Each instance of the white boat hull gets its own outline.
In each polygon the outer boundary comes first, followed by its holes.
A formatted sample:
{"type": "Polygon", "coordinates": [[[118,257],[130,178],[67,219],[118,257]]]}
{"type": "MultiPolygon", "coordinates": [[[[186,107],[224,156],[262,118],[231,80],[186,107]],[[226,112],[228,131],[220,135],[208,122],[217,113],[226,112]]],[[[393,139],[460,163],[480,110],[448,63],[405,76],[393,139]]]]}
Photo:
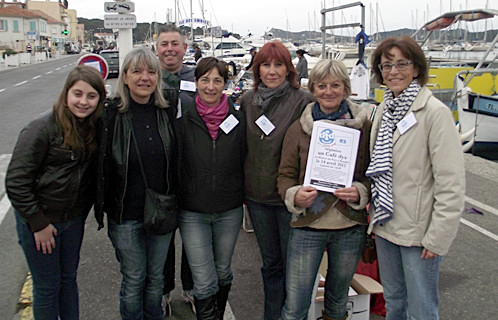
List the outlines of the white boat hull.
{"type": "Polygon", "coordinates": [[[498,97],[490,96],[476,96],[469,92],[468,88],[464,88],[461,92],[462,93],[457,102],[458,106],[458,119],[460,126],[460,131],[461,135],[466,137],[465,141],[469,141],[472,139],[477,143],[481,142],[490,143],[498,143],[498,97]],[[474,132],[475,136],[470,134],[470,132],[474,132]]]}

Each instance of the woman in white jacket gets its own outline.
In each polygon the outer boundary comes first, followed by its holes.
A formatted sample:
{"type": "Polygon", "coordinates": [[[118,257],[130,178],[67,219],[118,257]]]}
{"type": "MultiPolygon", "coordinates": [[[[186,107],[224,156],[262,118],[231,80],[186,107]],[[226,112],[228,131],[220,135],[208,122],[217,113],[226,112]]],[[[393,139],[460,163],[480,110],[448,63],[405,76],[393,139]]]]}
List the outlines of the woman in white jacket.
{"type": "Polygon", "coordinates": [[[367,173],[372,182],[372,212],[369,231],[375,233],[381,278],[386,302],[387,320],[418,319],[438,319],[438,287],[441,256],[446,255],[457,233],[460,217],[464,207],[465,179],[463,156],[451,113],[447,107],[433,96],[425,86],[428,79],[428,64],[420,47],[411,37],[388,38],[378,46],[373,55],[374,72],[378,82],[387,85],[383,103],[378,107],[373,123],[370,146],[372,157],[367,173]]]}

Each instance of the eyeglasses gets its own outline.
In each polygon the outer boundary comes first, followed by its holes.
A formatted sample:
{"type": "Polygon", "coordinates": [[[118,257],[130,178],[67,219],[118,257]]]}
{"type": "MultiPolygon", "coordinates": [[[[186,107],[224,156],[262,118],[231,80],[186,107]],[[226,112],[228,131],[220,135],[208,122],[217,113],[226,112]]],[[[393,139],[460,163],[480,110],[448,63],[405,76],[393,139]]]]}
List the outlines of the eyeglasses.
{"type": "Polygon", "coordinates": [[[381,72],[390,72],[394,66],[397,70],[400,71],[406,70],[410,64],[414,64],[413,63],[412,61],[402,60],[395,63],[396,64],[388,63],[379,64],[378,67],[381,72]]]}

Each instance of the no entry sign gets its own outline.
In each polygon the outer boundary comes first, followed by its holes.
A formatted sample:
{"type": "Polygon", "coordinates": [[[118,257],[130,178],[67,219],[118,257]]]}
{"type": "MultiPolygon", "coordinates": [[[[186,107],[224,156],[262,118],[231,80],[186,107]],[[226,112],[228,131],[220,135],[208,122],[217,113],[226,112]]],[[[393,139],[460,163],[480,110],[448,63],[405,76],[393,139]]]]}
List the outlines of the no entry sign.
{"type": "Polygon", "coordinates": [[[84,65],[92,67],[98,70],[102,75],[105,81],[105,78],[106,80],[109,72],[109,68],[107,63],[105,59],[104,59],[100,56],[96,54],[86,54],[78,60],[78,65],[84,65]]]}

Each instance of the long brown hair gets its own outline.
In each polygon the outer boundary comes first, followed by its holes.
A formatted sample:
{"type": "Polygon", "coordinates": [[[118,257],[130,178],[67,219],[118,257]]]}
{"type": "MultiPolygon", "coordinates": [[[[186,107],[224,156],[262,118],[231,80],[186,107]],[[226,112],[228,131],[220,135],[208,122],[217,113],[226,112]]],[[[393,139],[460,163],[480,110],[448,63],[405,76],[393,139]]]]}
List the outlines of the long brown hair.
{"type": "Polygon", "coordinates": [[[101,114],[106,94],[104,81],[102,75],[94,68],[82,65],[73,69],[69,74],[66,80],[64,87],[54,105],[53,110],[57,125],[64,135],[63,147],[69,147],[73,150],[82,149],[86,149],[89,156],[97,149],[96,132],[96,123],[101,114]],[[99,93],[99,101],[96,109],[92,114],[81,121],[70,111],[67,105],[67,96],[71,87],[79,80],[85,81],[94,89],[99,93]]]}

